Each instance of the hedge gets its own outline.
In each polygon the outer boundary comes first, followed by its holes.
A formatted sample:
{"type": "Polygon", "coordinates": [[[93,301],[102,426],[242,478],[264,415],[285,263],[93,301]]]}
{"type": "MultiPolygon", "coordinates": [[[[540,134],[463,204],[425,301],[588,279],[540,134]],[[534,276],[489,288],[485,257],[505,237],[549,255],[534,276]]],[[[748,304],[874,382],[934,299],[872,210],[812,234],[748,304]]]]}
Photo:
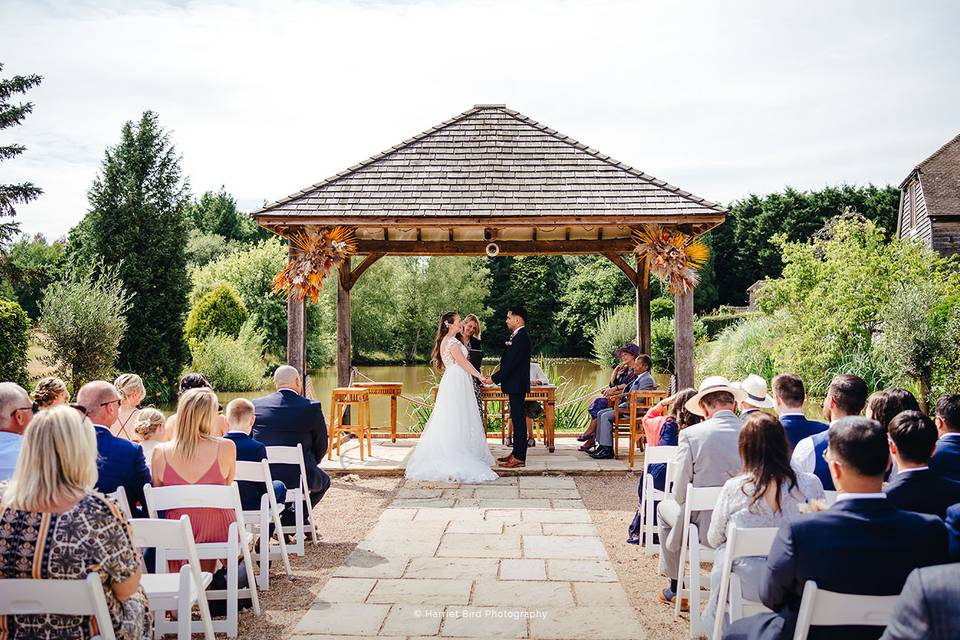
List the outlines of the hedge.
{"type": "Polygon", "coordinates": [[[30,323],[28,315],[18,303],[11,301],[0,300],[0,381],[11,381],[25,386],[28,381],[27,365],[28,359],[27,355],[30,329],[30,323]]]}
{"type": "Polygon", "coordinates": [[[703,323],[708,339],[713,341],[726,328],[737,324],[745,319],[757,317],[761,312],[744,312],[728,313],[709,315],[700,317],[699,320],[703,323]]]}

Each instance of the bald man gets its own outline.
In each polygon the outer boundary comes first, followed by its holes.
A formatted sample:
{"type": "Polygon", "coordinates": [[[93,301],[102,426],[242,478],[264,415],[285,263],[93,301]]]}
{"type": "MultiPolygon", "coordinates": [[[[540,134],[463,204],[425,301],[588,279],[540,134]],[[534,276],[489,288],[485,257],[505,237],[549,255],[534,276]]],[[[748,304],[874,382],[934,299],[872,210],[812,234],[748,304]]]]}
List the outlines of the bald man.
{"type": "Polygon", "coordinates": [[[12,382],[0,382],[0,481],[9,480],[12,476],[16,466],[23,438],[24,433],[34,414],[34,405],[25,389],[12,382]]]}
{"type": "Polygon", "coordinates": [[[95,489],[105,494],[115,492],[119,487],[123,486],[134,517],[147,517],[143,486],[151,481],[151,475],[141,446],[126,439],[114,436],[109,428],[117,419],[121,397],[114,385],[106,381],[92,381],[81,387],[75,400],[84,408],[96,431],[98,452],[98,478],[95,489]]]}
{"type": "MultiPolygon", "coordinates": [[[[275,371],[274,380],[277,392],[253,401],[256,418],[253,429],[253,438],[267,446],[291,446],[302,445],[311,505],[318,503],[330,485],[330,477],[317,466],[327,449],[327,430],[320,403],[304,398],[302,378],[297,369],[284,364],[275,371]]],[[[289,488],[299,487],[299,470],[289,465],[270,465],[273,478],[282,482],[289,488]]],[[[289,509],[284,515],[284,525],[293,524],[293,510],[289,509]]]]}

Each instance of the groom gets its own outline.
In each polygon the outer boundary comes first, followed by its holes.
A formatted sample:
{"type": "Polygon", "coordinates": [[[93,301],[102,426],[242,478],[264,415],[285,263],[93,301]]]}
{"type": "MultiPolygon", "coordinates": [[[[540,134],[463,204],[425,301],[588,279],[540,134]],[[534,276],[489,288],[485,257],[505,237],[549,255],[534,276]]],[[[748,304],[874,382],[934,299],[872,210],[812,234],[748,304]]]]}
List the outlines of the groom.
{"type": "Polygon", "coordinates": [[[502,391],[508,395],[511,419],[513,424],[513,449],[511,454],[498,459],[502,468],[511,468],[524,467],[527,448],[525,397],[530,388],[530,373],[531,343],[525,327],[525,322],[527,313],[524,307],[517,305],[508,308],[506,322],[512,333],[506,344],[506,348],[501,357],[500,366],[493,374],[485,380],[486,384],[495,383],[500,385],[502,391]]]}

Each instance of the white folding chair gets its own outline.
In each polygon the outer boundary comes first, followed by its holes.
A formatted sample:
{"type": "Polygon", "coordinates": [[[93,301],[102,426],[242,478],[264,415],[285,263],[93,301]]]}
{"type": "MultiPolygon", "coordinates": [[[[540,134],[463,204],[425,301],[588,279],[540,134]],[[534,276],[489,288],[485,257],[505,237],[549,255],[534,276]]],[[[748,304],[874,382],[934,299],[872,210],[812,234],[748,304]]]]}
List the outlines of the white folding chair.
{"type": "Polygon", "coordinates": [[[132,512],[126,494],[124,487],[119,486],[115,492],[108,494],[104,494],[115,502],[116,502],[122,513],[125,519],[132,519],[132,512]]]}
{"type": "Polygon", "coordinates": [[[734,561],[739,558],[757,556],[767,556],[778,531],[777,527],[763,528],[738,528],[731,522],[728,526],[725,552],[723,560],[721,579],[718,596],[718,602],[712,638],[722,638],[723,620],[725,610],[729,609],[729,618],[731,623],[743,617],[769,610],[761,603],[743,599],[739,577],[731,571],[734,561]]]}
{"type": "Polygon", "coordinates": [[[838,593],[819,589],[814,581],[808,580],[805,584],[794,634],[794,640],[806,640],[811,626],[863,625],[885,627],[888,623],[893,609],[899,596],[875,596],[838,593]]]}
{"type": "Polygon", "coordinates": [[[151,608],[156,612],[155,620],[154,637],[159,639],[167,633],[176,633],[179,640],[187,640],[193,636],[192,609],[196,602],[200,611],[202,632],[207,640],[215,640],[212,622],[205,591],[213,579],[210,573],[201,571],[200,563],[189,517],[183,514],[179,520],[155,519],[130,519],[134,545],[140,548],[148,548],[184,551],[189,563],[182,566],[178,575],[163,571],[151,574],[144,573],[141,578],[141,585],[150,603],[151,608]],[[166,611],[177,611],[177,621],[171,621],[166,618],[166,611]]]}
{"type": "Polygon", "coordinates": [[[688,483],[682,524],[683,528],[681,539],[680,560],[678,579],[678,587],[675,599],[675,617],[679,616],[683,593],[689,593],[690,629],[690,638],[697,638],[706,633],[702,628],[700,612],[701,600],[701,563],[714,561],[714,550],[701,545],[698,528],[692,521],[692,512],[697,511],[713,511],[722,487],[697,487],[688,483]],[[689,581],[685,581],[686,568],[685,563],[688,559],[689,567],[689,581]]]}
{"type": "Polygon", "coordinates": [[[93,571],[84,579],[69,580],[49,579],[5,579],[0,582],[0,615],[38,615],[49,614],[60,615],[93,616],[96,621],[99,634],[93,638],[104,640],[116,640],[113,625],[99,574],[93,571]]]}
{"type": "MultiPolygon", "coordinates": [[[[207,599],[226,600],[226,619],[213,621],[214,631],[226,633],[230,637],[238,637],[238,614],[240,597],[247,597],[251,599],[255,615],[260,616],[260,608],[250,548],[253,536],[246,529],[237,486],[234,482],[230,485],[181,485],[165,487],[156,487],[146,484],[144,488],[147,505],[151,518],[157,518],[157,512],[173,509],[195,508],[233,509],[236,521],[230,524],[226,541],[201,543],[196,543],[197,555],[200,559],[226,560],[227,579],[227,589],[207,591],[207,599]],[[249,587],[240,588],[238,557],[241,553],[248,577],[249,587]]],[[[167,572],[167,560],[191,560],[184,549],[156,549],[156,568],[158,572],[167,572]]]]}
{"type": "Polygon", "coordinates": [[[642,519],[640,543],[646,555],[650,555],[659,552],[659,544],[655,544],[653,540],[656,530],[654,523],[655,502],[664,500],[671,492],[672,478],[671,479],[672,462],[679,447],[675,446],[647,446],[644,452],[644,458],[641,478],[643,483],[643,488],[641,496],[640,511],[642,519]],[[649,473],[649,466],[653,464],[667,464],[665,486],[663,491],[654,488],[653,478],[649,473]]]}
{"type": "Polygon", "coordinates": [[[825,496],[825,500],[828,507],[833,505],[836,501],[838,493],[838,491],[833,491],[825,490],[824,492],[825,496]]]}
{"type": "Polygon", "coordinates": [[[268,462],[264,459],[259,462],[249,462],[237,461],[236,466],[235,480],[262,483],[265,487],[265,493],[262,497],[260,509],[256,511],[244,511],[245,523],[251,532],[259,535],[259,545],[254,550],[254,557],[260,568],[258,578],[259,588],[265,591],[269,589],[269,570],[271,558],[281,558],[287,576],[292,578],[292,570],[289,563],[289,559],[280,519],[281,510],[277,503],[268,462]],[[272,522],[279,538],[279,546],[271,544],[270,528],[272,522]]]}
{"type": "Polygon", "coordinates": [[[318,540],[309,495],[302,445],[298,443],[296,447],[284,446],[266,446],[268,462],[272,465],[281,464],[298,465],[300,474],[300,487],[287,487],[286,503],[293,503],[295,510],[295,525],[283,527],[282,534],[293,533],[296,537],[296,542],[292,547],[292,552],[300,556],[305,556],[305,540],[306,536],[305,519],[305,511],[310,514],[310,532],[313,543],[318,545],[318,540]]]}

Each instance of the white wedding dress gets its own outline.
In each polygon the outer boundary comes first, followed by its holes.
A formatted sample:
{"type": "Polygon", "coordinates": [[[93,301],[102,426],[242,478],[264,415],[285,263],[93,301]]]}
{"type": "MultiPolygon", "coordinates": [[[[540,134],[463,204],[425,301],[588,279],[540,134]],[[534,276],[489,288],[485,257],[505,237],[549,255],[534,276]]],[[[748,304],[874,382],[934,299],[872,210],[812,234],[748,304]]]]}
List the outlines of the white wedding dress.
{"type": "Polygon", "coordinates": [[[467,357],[467,348],[456,338],[448,338],[441,344],[441,358],[445,369],[440,382],[433,411],[407,464],[405,477],[414,480],[477,483],[495,480],[499,476],[491,470],[494,460],[486,441],[485,433],[470,374],[452,359],[451,349],[460,349],[463,356],[467,357]]]}

